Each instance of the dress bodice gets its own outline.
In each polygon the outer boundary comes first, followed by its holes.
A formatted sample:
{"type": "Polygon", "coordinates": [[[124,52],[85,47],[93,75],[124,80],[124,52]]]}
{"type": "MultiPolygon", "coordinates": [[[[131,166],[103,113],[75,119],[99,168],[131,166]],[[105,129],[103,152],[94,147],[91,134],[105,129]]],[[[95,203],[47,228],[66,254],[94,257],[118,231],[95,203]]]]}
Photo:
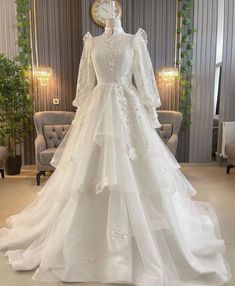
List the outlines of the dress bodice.
{"type": "MultiPolygon", "coordinates": [[[[92,94],[96,86],[101,84],[108,87],[111,84],[123,88],[132,86],[134,88],[132,81],[134,78],[136,96],[139,96],[143,104],[153,119],[157,122],[157,117],[156,110],[161,104],[154,73],[147,47],[147,36],[144,30],[140,28],[136,34],[129,34],[122,31],[112,34],[106,32],[96,37],[92,37],[89,31],[84,37],[84,47],[80,62],[77,85],[76,97],[73,103],[74,106],[79,107],[83,104],[87,97],[92,94]]],[[[158,122],[154,126],[159,126],[158,122]]],[[[115,90],[112,94],[116,94],[115,90]]]]}
{"type": "Polygon", "coordinates": [[[134,36],[130,34],[125,33],[121,33],[110,35],[107,33],[102,34],[101,36],[95,37],[92,39],[91,48],[91,58],[94,68],[97,79],[97,83],[102,82],[106,83],[115,82],[124,82],[126,81],[131,82],[132,78],[132,73],[134,54],[134,36]]]}

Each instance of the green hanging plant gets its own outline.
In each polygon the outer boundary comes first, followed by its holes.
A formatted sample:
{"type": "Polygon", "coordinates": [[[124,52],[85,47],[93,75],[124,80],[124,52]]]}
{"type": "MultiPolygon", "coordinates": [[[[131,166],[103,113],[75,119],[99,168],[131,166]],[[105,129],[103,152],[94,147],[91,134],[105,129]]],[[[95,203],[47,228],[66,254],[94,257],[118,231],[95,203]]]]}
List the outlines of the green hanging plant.
{"type": "Polygon", "coordinates": [[[19,62],[23,69],[28,70],[31,66],[31,57],[30,36],[30,26],[28,13],[29,11],[29,0],[15,0],[15,1],[17,8],[17,30],[19,54],[16,56],[15,60],[19,62]]]}
{"type": "Polygon", "coordinates": [[[190,16],[193,6],[193,0],[178,0],[178,8],[179,6],[178,15],[178,23],[179,23],[177,28],[178,42],[177,44],[178,58],[176,61],[179,71],[179,84],[180,88],[179,93],[179,108],[183,115],[183,119],[182,126],[183,130],[186,130],[191,123],[189,118],[190,114],[191,107],[190,100],[192,90],[191,85],[191,81],[193,77],[192,70],[192,66],[194,62],[191,57],[192,57],[192,51],[194,47],[193,42],[193,35],[197,30],[192,26],[192,22],[190,16]]]}

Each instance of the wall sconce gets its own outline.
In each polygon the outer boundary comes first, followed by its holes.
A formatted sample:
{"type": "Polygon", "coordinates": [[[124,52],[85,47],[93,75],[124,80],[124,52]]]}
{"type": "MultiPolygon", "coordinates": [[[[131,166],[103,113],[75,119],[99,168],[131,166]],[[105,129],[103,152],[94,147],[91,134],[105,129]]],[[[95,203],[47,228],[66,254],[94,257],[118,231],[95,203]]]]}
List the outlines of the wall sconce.
{"type": "Polygon", "coordinates": [[[175,81],[176,78],[178,77],[179,73],[177,68],[175,67],[170,67],[168,68],[163,68],[158,71],[157,70],[157,75],[159,79],[160,80],[164,81],[166,84],[167,85],[173,85],[175,81]]]}
{"type": "Polygon", "coordinates": [[[32,15],[31,10],[29,11],[30,29],[30,44],[32,52],[31,54],[32,58],[31,60],[32,62],[32,70],[33,76],[35,76],[38,80],[41,86],[47,86],[50,79],[51,79],[52,75],[52,68],[48,67],[40,67],[39,65],[38,54],[38,50],[37,31],[37,27],[36,14],[37,16],[36,9],[36,0],[33,0],[33,19],[32,18],[32,15]],[[33,47],[33,37],[34,35],[35,51],[36,63],[34,66],[33,47]],[[33,20],[34,26],[34,33],[32,33],[32,21],[33,20]]]}
{"type": "Polygon", "coordinates": [[[39,81],[41,86],[47,86],[48,83],[52,75],[52,70],[51,68],[41,67],[36,66],[34,67],[33,68],[33,74],[39,81]]]}

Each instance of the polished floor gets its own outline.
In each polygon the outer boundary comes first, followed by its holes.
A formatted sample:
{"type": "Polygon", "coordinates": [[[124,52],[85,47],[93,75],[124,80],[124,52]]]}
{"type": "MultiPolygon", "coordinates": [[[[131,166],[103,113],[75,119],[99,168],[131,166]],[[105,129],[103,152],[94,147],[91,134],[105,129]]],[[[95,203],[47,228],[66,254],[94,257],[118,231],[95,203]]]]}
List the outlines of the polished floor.
{"type": "MultiPolygon", "coordinates": [[[[235,273],[235,169],[231,169],[231,174],[227,175],[224,167],[222,168],[216,165],[195,165],[184,164],[182,167],[182,171],[197,190],[198,192],[194,199],[198,200],[209,201],[213,206],[216,211],[220,224],[223,237],[226,243],[226,256],[233,273],[235,273]]],[[[6,177],[5,179],[0,179],[0,227],[5,226],[5,220],[9,215],[17,213],[26,206],[31,201],[35,198],[36,194],[41,188],[36,186],[34,177],[35,171],[30,167],[23,170],[19,176],[6,177]]],[[[93,283],[86,284],[84,283],[64,283],[60,282],[56,283],[42,283],[36,282],[31,279],[33,271],[21,272],[13,272],[7,263],[7,259],[0,254],[0,285],[7,286],[31,286],[78,285],[94,286],[99,284],[93,283]]],[[[228,286],[235,286],[235,278],[234,276],[228,286]]],[[[48,177],[47,176],[42,179],[42,187],[48,177]]]]}

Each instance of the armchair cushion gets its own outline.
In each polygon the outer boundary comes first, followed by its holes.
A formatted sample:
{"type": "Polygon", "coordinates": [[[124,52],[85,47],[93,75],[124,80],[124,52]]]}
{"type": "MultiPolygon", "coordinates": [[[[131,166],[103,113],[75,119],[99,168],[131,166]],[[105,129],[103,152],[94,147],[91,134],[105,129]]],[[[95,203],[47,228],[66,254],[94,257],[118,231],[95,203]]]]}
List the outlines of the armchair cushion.
{"type": "Polygon", "coordinates": [[[167,143],[167,142],[171,136],[172,134],[173,128],[172,124],[162,124],[160,128],[158,129],[157,130],[158,133],[165,143],[167,143]]]}
{"type": "Polygon", "coordinates": [[[71,125],[43,125],[43,131],[46,143],[47,148],[57,148],[63,139],[69,129],[71,125]]]}
{"type": "Polygon", "coordinates": [[[174,134],[169,138],[169,140],[167,142],[167,147],[169,148],[172,153],[173,154],[175,155],[177,150],[178,140],[178,135],[174,134]]]}

